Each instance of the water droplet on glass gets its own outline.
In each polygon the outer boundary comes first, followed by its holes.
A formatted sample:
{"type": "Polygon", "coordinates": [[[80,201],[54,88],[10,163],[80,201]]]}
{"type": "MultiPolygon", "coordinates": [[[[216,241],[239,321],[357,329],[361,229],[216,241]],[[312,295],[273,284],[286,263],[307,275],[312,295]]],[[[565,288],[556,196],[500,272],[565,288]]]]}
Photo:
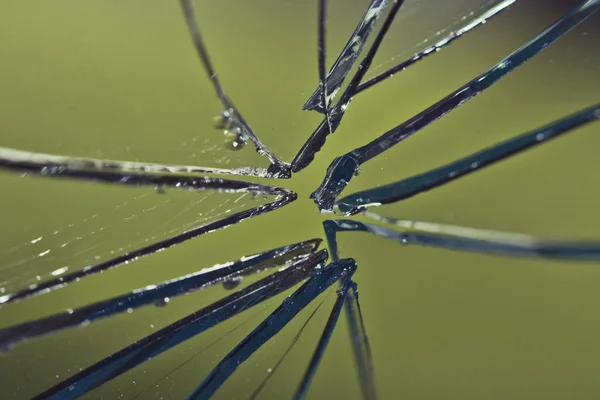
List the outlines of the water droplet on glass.
{"type": "Polygon", "coordinates": [[[242,279],[241,275],[224,281],[222,283],[224,289],[229,290],[235,289],[241,283],[242,279]]]}
{"type": "Polygon", "coordinates": [[[154,303],[155,306],[158,307],[164,307],[169,303],[170,299],[169,297],[164,297],[166,298],[156,300],[154,303]]]}
{"type": "Polygon", "coordinates": [[[233,119],[231,115],[228,111],[225,111],[214,117],[213,118],[213,125],[215,129],[230,129],[233,127],[234,123],[233,119]]]}
{"type": "Polygon", "coordinates": [[[243,148],[247,142],[248,138],[237,128],[237,129],[230,131],[225,131],[226,138],[225,143],[228,148],[232,150],[239,150],[243,148]]]}

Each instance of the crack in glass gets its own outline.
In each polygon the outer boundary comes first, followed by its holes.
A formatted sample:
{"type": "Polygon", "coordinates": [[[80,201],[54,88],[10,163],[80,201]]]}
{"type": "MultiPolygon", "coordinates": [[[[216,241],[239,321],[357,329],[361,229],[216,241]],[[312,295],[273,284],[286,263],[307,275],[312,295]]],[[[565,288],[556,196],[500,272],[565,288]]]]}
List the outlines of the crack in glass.
{"type": "MultiPolygon", "coordinates": [[[[600,104],[589,107],[454,162],[419,175],[338,198],[363,163],[377,157],[487,89],[600,10],[600,0],[583,1],[534,38],[488,70],[423,111],[365,145],[335,159],[328,168],[324,181],[310,196],[320,210],[348,217],[358,214],[371,222],[354,219],[326,219],[322,226],[329,250],[317,250],[322,239],[312,239],[268,250],[61,312],[0,329],[0,349],[9,354],[17,344],[73,328],[149,305],[163,307],[173,299],[217,285],[235,291],[242,278],[276,268],[278,270],[146,336],[39,393],[35,398],[78,398],[209,329],[302,283],[238,344],[225,355],[189,395],[190,399],[210,399],[240,366],[295,319],[303,309],[320,298],[337,282],[336,299],[294,394],[295,399],[305,398],[344,309],[362,396],[368,399],[377,398],[372,352],[358,298],[358,284],[352,279],[359,266],[353,258],[340,258],[336,235],[341,232],[358,231],[410,245],[504,256],[598,262],[600,258],[599,241],[548,240],[529,235],[455,225],[400,219],[373,213],[367,208],[395,203],[446,184],[545,143],[600,119],[600,104]]],[[[41,296],[86,278],[125,265],[202,235],[214,232],[288,205],[297,199],[297,193],[279,186],[203,175],[208,174],[287,179],[310,165],[330,134],[337,130],[353,97],[415,64],[514,5],[518,0],[488,2],[484,10],[422,51],[365,81],[365,77],[397,14],[402,12],[405,1],[371,1],[351,36],[327,74],[326,69],[326,0],[318,0],[317,35],[317,60],[319,84],[302,109],[323,113],[323,119],[289,164],[281,160],[261,140],[225,92],[207,51],[191,0],[179,1],[194,48],[223,108],[216,118],[214,126],[225,131],[235,149],[250,141],[260,155],[269,159],[270,167],[215,168],[65,156],[0,147],[0,169],[58,181],[98,182],[120,188],[150,188],[160,194],[173,191],[203,194],[240,195],[235,203],[247,196],[273,197],[271,201],[234,212],[229,209],[203,225],[194,220],[180,231],[171,228],[160,241],[154,235],[145,239],[149,244],[133,249],[121,249],[120,254],[82,267],[56,269],[51,276],[5,294],[12,271],[22,265],[8,265],[0,301],[3,306],[41,296]],[[338,100],[332,105],[379,19],[384,16],[381,26],[338,100]]],[[[325,299],[310,315],[274,368],[278,367],[325,299]]],[[[36,263],[56,250],[50,247],[31,259],[17,262],[36,263]]],[[[256,398],[269,379],[268,374],[250,397],[256,398]]],[[[23,246],[33,246],[43,240],[42,235],[23,246]]],[[[19,245],[6,250],[5,257],[19,250],[19,245]]]]}

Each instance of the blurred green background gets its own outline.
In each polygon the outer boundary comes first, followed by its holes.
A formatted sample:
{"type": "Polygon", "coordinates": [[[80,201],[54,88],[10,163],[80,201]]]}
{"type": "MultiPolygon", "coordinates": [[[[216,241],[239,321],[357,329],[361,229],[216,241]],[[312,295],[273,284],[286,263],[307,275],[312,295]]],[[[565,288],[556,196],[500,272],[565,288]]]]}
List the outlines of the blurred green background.
{"type": "MultiPolygon", "coordinates": [[[[405,246],[360,232],[340,235],[341,256],[355,258],[362,309],[373,352],[380,398],[443,399],[592,399],[600,397],[597,305],[600,300],[599,265],[514,259],[405,246]]],[[[226,168],[268,165],[250,146],[234,153],[224,146],[222,134],[212,127],[212,119],[221,109],[193,50],[177,2],[108,0],[95,3],[66,0],[38,3],[4,0],[0,4],[0,146],[57,154],[226,168]]],[[[243,222],[43,296],[0,308],[0,328],[85,304],[274,247],[322,236],[322,216],[307,196],[320,184],[330,160],[371,140],[415,114],[493,65],[579,3],[575,1],[524,0],[443,50],[354,99],[341,125],[309,168],[287,180],[255,179],[297,191],[300,199],[285,208],[243,222]]],[[[73,270],[217,218],[273,200],[233,194],[175,192],[158,195],[153,190],[57,180],[1,172],[0,291],[8,293],[46,278],[58,268],[73,270]]],[[[198,18],[206,43],[226,90],[263,141],[281,158],[290,161],[321,118],[300,109],[317,84],[316,1],[218,1],[197,1],[198,18]]],[[[409,177],[596,103],[600,86],[599,15],[594,16],[502,81],[400,145],[363,166],[344,194],[409,177]]],[[[564,238],[600,238],[598,158],[599,125],[591,125],[537,149],[434,191],[376,211],[389,216],[564,238]]],[[[0,398],[26,399],[134,341],[229,293],[219,286],[173,300],[166,308],[150,307],[22,344],[0,358],[0,398]]],[[[189,341],[90,393],[86,398],[185,398],[219,360],[283,299],[282,295],[189,341]]],[[[374,63],[370,76],[433,42],[496,2],[473,0],[447,2],[407,0],[374,63]]],[[[343,313],[308,395],[312,398],[361,398],[343,313]]],[[[248,360],[218,393],[217,398],[247,398],[274,366],[313,309],[312,304],[278,336],[248,360]]],[[[332,291],[260,398],[289,398],[297,386],[335,298],[332,291]]],[[[330,66],[366,8],[367,0],[337,0],[328,3],[328,61],[330,66]]]]}

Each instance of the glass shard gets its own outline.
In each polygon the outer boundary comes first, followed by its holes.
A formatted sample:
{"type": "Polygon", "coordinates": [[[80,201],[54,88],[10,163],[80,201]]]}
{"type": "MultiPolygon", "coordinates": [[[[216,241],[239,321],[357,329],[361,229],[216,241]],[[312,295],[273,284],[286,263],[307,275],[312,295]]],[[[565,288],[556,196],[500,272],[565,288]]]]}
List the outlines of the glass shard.
{"type": "Polygon", "coordinates": [[[370,207],[397,202],[448,183],[474,172],[544,143],[561,135],[575,131],[580,127],[600,119],[600,104],[586,109],[519,136],[446,165],[413,177],[386,185],[352,194],[337,201],[334,207],[344,215],[349,216],[360,212],[370,207]]]}
{"type": "Polygon", "coordinates": [[[335,159],[328,169],[326,177],[320,186],[311,196],[320,209],[327,210],[332,210],[335,199],[357,172],[360,165],[372,159],[413,135],[490,87],[507,74],[517,68],[575,27],[584,21],[600,8],[600,2],[584,2],[564,15],[536,37],[485,72],[421,112],[399,125],[383,134],[377,139],[342,156],[335,159]]]}
{"type": "Polygon", "coordinates": [[[387,0],[372,0],[352,35],[327,74],[325,81],[325,85],[320,85],[303,106],[303,110],[315,110],[325,114],[325,109],[334,99],[336,94],[361,52],[380,15],[384,12],[387,5],[387,0]],[[327,87],[328,92],[324,93],[323,86],[327,87]]]}
{"type": "MultiPolygon", "coordinates": [[[[362,81],[370,68],[386,36],[395,38],[416,37],[405,32],[399,33],[390,33],[394,25],[403,27],[408,24],[406,19],[400,23],[396,17],[399,10],[401,10],[398,15],[410,16],[411,12],[406,10],[410,2],[398,1],[393,4],[369,50],[361,62],[351,82],[345,90],[338,102],[333,108],[331,117],[327,114],[327,125],[323,121],[316,129],[302,147],[292,162],[292,171],[297,172],[301,170],[311,163],[315,155],[323,146],[327,136],[337,129],[346,110],[354,96],[366,89],[373,86],[431,54],[438,51],[443,47],[494,17],[514,3],[516,0],[491,1],[482,6],[475,18],[475,11],[457,19],[461,27],[448,33],[434,44],[419,51],[410,58],[382,72],[365,82],[362,81]]],[[[373,23],[385,7],[385,3],[373,2],[374,9],[367,12],[373,23]]],[[[360,40],[353,57],[357,56],[363,44],[360,40]]],[[[309,101],[314,103],[314,96],[321,92],[317,91],[309,101]]],[[[418,4],[419,11],[427,9],[418,4]]],[[[338,83],[337,91],[342,82],[343,77],[338,83]]],[[[348,71],[344,70],[344,74],[348,73],[351,65],[348,65],[348,71]]],[[[437,35],[441,35],[444,31],[438,31],[437,35]]],[[[468,7],[473,7],[470,1],[468,7]]],[[[410,5],[414,9],[415,3],[410,5]]],[[[447,15],[443,11],[441,15],[447,15]]],[[[427,20],[433,20],[432,16],[427,20]]],[[[384,57],[390,58],[388,54],[384,57]]],[[[312,104],[313,108],[318,106],[312,104]]]]}
{"type": "Polygon", "coordinates": [[[314,131],[296,155],[291,165],[292,172],[298,172],[305,168],[311,163],[314,158],[315,153],[319,151],[324,144],[327,136],[334,132],[340,124],[346,110],[355,93],[357,87],[368,70],[373,58],[390,27],[398,11],[403,4],[403,1],[398,1],[393,4],[376,37],[373,44],[366,55],[358,66],[357,70],[348,86],[328,115],[314,131]]]}
{"type": "Polygon", "coordinates": [[[358,294],[358,285],[354,282],[350,282],[350,289],[345,298],[345,302],[344,307],[348,322],[348,326],[358,374],[362,395],[364,399],[373,400],[378,399],[376,387],[373,358],[364,320],[359,301],[358,294]]]}
{"type": "Polygon", "coordinates": [[[208,52],[202,38],[198,24],[196,20],[194,9],[193,0],[180,0],[180,4],[193,42],[197,52],[209,78],[213,84],[216,93],[224,108],[223,112],[218,116],[217,128],[226,129],[226,134],[233,135],[234,137],[231,143],[232,149],[235,150],[242,147],[247,141],[251,141],[259,154],[267,156],[270,161],[274,176],[289,176],[289,165],[279,160],[271,150],[262,143],[250,126],[226,94],[209,57],[208,52]]]}
{"type": "Polygon", "coordinates": [[[330,132],[332,129],[329,112],[329,106],[328,102],[329,92],[325,70],[326,66],[326,19],[327,5],[326,0],[319,0],[318,5],[318,39],[317,50],[319,82],[320,98],[321,107],[325,115],[330,132]]]}
{"type": "Polygon", "coordinates": [[[221,179],[171,175],[91,173],[73,169],[41,170],[27,169],[20,165],[22,171],[38,172],[47,176],[37,177],[3,173],[0,177],[2,184],[14,188],[4,197],[12,204],[32,203],[32,207],[14,210],[4,209],[5,221],[14,221],[6,225],[2,237],[3,257],[0,278],[3,294],[0,298],[0,303],[12,302],[59,287],[80,279],[135,260],[198,236],[280,207],[295,198],[289,191],[269,186],[221,179]],[[79,180],[112,183],[104,184],[57,179],[64,176],[79,180]],[[53,217],[57,212],[60,218],[53,217]]]}
{"type": "Polygon", "coordinates": [[[304,259],[300,260],[283,270],[279,271],[180,320],[138,341],[39,394],[39,398],[61,398],[74,399],[88,392],[110,380],[117,377],[130,369],[159,355],[175,346],[241,312],[264,301],[269,298],[288,289],[309,276],[312,271],[328,257],[325,249],[304,259]]]}
{"type": "Polygon", "coordinates": [[[384,41],[367,75],[367,79],[357,88],[358,93],[402,71],[432,54],[436,53],[454,41],[490,20],[517,2],[517,0],[463,0],[440,3],[431,1],[413,0],[407,0],[402,10],[396,19],[388,34],[396,40],[384,41]],[[415,20],[421,22],[417,24],[410,22],[415,20]]]}
{"type": "Polygon", "coordinates": [[[350,280],[351,276],[346,276],[340,289],[338,289],[336,300],[316,347],[314,351],[309,364],[306,370],[294,397],[294,398],[299,400],[306,398],[310,385],[320,363],[337,323],[341,312],[346,300],[346,297],[350,288],[350,280]]]}
{"type": "Polygon", "coordinates": [[[300,257],[313,253],[321,241],[316,239],[248,256],[240,260],[207,268],[200,271],[143,288],[115,297],[33,321],[29,321],[18,325],[0,329],[0,348],[8,350],[17,343],[60,330],[73,327],[86,325],[100,318],[106,318],[124,312],[131,313],[134,309],[150,304],[154,304],[158,306],[166,306],[173,298],[218,284],[222,284],[228,289],[228,282],[234,281],[238,284],[243,276],[254,274],[260,271],[288,264],[300,257]]]}
{"type": "MultiPolygon", "coordinates": [[[[525,235],[453,226],[445,226],[441,224],[416,222],[411,225],[416,231],[399,231],[371,223],[364,223],[352,220],[327,221],[325,226],[328,231],[328,240],[332,253],[337,250],[336,238],[337,232],[356,231],[367,232],[385,238],[393,240],[403,245],[413,245],[488,254],[536,258],[558,259],[594,262],[600,261],[600,243],[596,241],[581,242],[575,241],[560,241],[544,240],[525,235]]],[[[404,227],[408,225],[408,221],[397,221],[392,218],[379,216],[373,213],[368,213],[372,218],[404,227]]]]}
{"type": "MultiPolygon", "coordinates": [[[[394,398],[399,393],[406,393],[411,397],[439,397],[451,393],[463,399],[473,395],[500,400],[518,388],[550,398],[556,390],[567,397],[582,384],[581,399],[598,388],[595,381],[581,376],[582,370],[594,371],[594,360],[599,353],[594,347],[598,323],[593,312],[599,295],[597,289],[600,278],[598,262],[587,263],[536,258],[506,257],[399,244],[375,235],[350,232],[337,236],[341,257],[356,255],[358,268],[353,278],[360,284],[360,301],[368,331],[373,358],[377,392],[381,398],[394,398]],[[571,374],[571,365],[550,362],[560,357],[576,363],[578,359],[584,366],[571,374]],[[547,377],[568,376],[569,381],[547,383],[547,377]],[[520,375],[538,367],[536,374],[541,381],[532,382],[531,375],[520,375]],[[515,367],[515,359],[526,365],[515,367]]],[[[330,384],[337,375],[332,370],[317,373],[330,384]]],[[[342,357],[340,350],[331,356],[342,357]]],[[[354,398],[362,398],[358,392],[354,398]]]]}
{"type": "Polygon", "coordinates": [[[327,288],[340,279],[353,273],[357,267],[352,260],[348,259],[331,263],[315,274],[301,287],[285,300],[283,304],[272,313],[249,335],[224,358],[202,382],[190,396],[191,399],[207,398],[213,395],[234,371],[242,363],[265,343],[279,332],[300,311],[310,303],[327,288]]]}

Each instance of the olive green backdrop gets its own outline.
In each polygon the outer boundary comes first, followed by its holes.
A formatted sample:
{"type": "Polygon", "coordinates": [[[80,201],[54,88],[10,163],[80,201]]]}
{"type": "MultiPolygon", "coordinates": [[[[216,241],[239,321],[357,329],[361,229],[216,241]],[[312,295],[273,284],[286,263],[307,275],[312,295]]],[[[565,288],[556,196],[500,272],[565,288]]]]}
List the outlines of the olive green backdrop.
{"type": "MultiPolygon", "coordinates": [[[[341,256],[355,258],[360,268],[355,276],[373,353],[378,392],[383,399],[592,399],[600,397],[599,265],[514,259],[405,246],[363,233],[340,234],[341,256]]],[[[222,134],[211,127],[211,118],[221,110],[190,43],[177,1],[72,1],[33,2],[0,1],[0,145],[34,151],[90,157],[225,167],[267,164],[250,146],[234,153],[225,147],[222,134]]],[[[0,326],[4,327],[111,296],[274,247],[323,235],[321,222],[326,218],[307,197],[320,183],[332,159],[379,136],[479,74],[537,34],[578,1],[525,0],[428,59],[355,98],[340,126],[310,167],[288,180],[255,179],[296,190],[300,199],[285,208],[243,222],[43,296],[0,308],[0,326]]],[[[33,283],[60,267],[74,269],[155,238],[267,201],[233,194],[177,193],[57,180],[0,172],[0,285],[6,293],[33,283]]],[[[600,239],[600,188],[599,167],[600,125],[591,125],[546,145],[434,191],[376,210],[387,216],[535,234],[545,237],[600,239]]],[[[197,1],[199,24],[225,89],[264,142],[289,162],[321,118],[300,108],[317,85],[316,35],[316,1],[197,1]]],[[[600,85],[598,14],[499,83],[410,139],[363,166],[344,194],[411,176],[541,125],[597,102],[600,85]]],[[[218,287],[175,299],[165,308],[148,307],[22,344],[0,358],[0,386],[3,399],[26,399],[136,340],[229,293],[218,287]]],[[[87,398],[184,398],[219,360],[284,298],[280,296],[181,345],[89,394],[87,398]]],[[[335,298],[333,289],[279,370],[270,372],[314,308],[310,305],[283,332],[247,361],[218,393],[217,398],[247,398],[266,374],[273,373],[260,398],[288,398],[297,386],[335,298]]],[[[431,43],[490,2],[469,0],[456,2],[408,1],[374,62],[375,73],[431,43]]],[[[310,398],[361,398],[343,313],[309,393],[310,398]]],[[[335,0],[329,6],[328,66],[332,63],[365,8],[366,1],[335,0]]]]}

